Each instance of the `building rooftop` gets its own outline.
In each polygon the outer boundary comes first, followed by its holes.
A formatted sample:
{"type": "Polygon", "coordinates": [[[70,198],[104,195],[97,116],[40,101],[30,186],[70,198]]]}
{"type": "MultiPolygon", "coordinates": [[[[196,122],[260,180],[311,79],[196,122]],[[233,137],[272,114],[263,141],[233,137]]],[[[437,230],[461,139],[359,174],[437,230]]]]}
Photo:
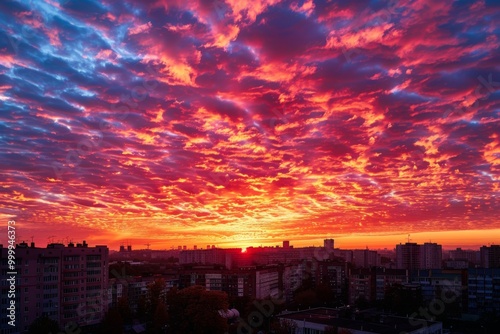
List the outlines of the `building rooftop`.
{"type": "MultiPolygon", "coordinates": [[[[339,310],[327,308],[316,308],[312,309],[285,314],[283,314],[278,317],[293,320],[321,324],[334,327],[341,327],[356,330],[360,330],[368,332],[384,334],[399,334],[402,332],[406,332],[410,333],[416,330],[420,329],[421,325],[411,325],[418,320],[376,313],[369,314],[369,317],[364,314],[360,314],[356,315],[357,319],[343,318],[339,318],[339,310]]],[[[428,326],[438,323],[425,320],[428,326]]]]}

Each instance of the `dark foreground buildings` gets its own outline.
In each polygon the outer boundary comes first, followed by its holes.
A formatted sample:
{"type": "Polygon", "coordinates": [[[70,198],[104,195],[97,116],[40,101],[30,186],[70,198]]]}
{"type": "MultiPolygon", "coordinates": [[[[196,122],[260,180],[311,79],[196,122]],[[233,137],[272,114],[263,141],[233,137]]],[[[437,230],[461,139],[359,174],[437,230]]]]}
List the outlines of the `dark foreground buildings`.
{"type": "MultiPolygon", "coordinates": [[[[63,327],[68,324],[83,326],[100,323],[107,309],[106,304],[108,281],[108,248],[104,246],[89,247],[84,240],[82,244],[76,244],[70,243],[66,246],[58,243],[49,244],[46,248],[35,247],[35,243],[20,243],[15,249],[15,275],[8,275],[9,269],[8,263],[7,248],[1,247],[2,258],[1,267],[2,278],[11,276],[15,276],[15,295],[16,315],[14,327],[8,324],[9,318],[3,316],[0,320],[0,329],[2,333],[21,333],[27,330],[29,325],[38,317],[45,315],[56,321],[63,327]]],[[[1,288],[1,309],[5,310],[9,307],[11,299],[7,297],[11,286],[6,280],[2,279],[1,288]]]]}

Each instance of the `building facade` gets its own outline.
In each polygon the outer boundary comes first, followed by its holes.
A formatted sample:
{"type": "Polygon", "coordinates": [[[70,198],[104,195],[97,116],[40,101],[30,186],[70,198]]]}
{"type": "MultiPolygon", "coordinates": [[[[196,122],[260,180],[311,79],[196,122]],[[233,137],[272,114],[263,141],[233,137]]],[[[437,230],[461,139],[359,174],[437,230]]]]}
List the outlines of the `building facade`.
{"type": "MultiPolygon", "coordinates": [[[[8,326],[2,317],[0,324],[1,333],[11,333],[24,332],[36,318],[45,315],[59,323],[61,327],[71,324],[73,326],[85,326],[99,323],[107,310],[108,284],[108,261],[109,249],[105,246],[88,247],[85,241],[81,244],[67,244],[53,243],[44,248],[35,247],[34,243],[29,244],[23,243],[16,245],[16,302],[17,308],[16,327],[8,326]]],[[[1,247],[2,257],[1,267],[2,277],[6,277],[9,271],[7,265],[7,249],[1,247]]],[[[2,280],[1,287],[2,292],[1,309],[7,308],[7,282],[2,280]]]]}
{"type": "Polygon", "coordinates": [[[442,266],[442,246],[436,243],[425,243],[419,247],[421,247],[420,255],[421,253],[420,265],[419,269],[440,269],[442,266]]]}
{"type": "Polygon", "coordinates": [[[476,268],[467,270],[467,276],[468,312],[475,314],[479,314],[488,313],[500,316],[500,268],[476,268]]]}
{"type": "Polygon", "coordinates": [[[500,245],[493,245],[489,246],[482,246],[480,249],[480,253],[481,267],[484,268],[500,268],[500,245]]]}
{"type": "Polygon", "coordinates": [[[435,243],[425,243],[421,245],[414,243],[408,243],[396,245],[396,269],[403,269],[414,270],[423,269],[441,269],[442,265],[442,246],[435,243]]]}
{"type": "Polygon", "coordinates": [[[397,269],[403,269],[414,270],[420,268],[420,262],[421,258],[420,251],[420,246],[415,243],[408,243],[396,245],[396,265],[397,269]]]}

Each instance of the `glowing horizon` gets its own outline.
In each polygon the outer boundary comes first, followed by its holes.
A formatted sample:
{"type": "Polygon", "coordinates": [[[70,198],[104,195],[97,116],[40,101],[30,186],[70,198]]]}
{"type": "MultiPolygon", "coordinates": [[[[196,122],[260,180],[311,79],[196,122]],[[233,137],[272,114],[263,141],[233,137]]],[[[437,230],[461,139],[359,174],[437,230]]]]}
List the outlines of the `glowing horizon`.
{"type": "Polygon", "coordinates": [[[59,1],[45,0],[26,3],[13,1],[0,4],[1,41],[0,70],[0,165],[2,169],[0,219],[16,219],[18,239],[44,244],[49,240],[85,240],[90,244],[107,244],[115,250],[123,242],[169,248],[181,245],[275,245],[286,239],[298,246],[320,244],[324,238],[334,238],[340,248],[393,247],[411,233],[412,239],[473,248],[499,241],[500,143],[498,115],[500,108],[499,27],[495,23],[500,13],[498,4],[483,1],[442,3],[423,0],[397,2],[389,1],[329,2],[320,0],[196,1],[59,1]]]}
{"type": "MultiPolygon", "coordinates": [[[[298,247],[303,247],[314,246],[319,247],[323,246],[323,240],[332,238],[332,235],[322,238],[295,241],[287,239],[270,241],[256,240],[258,241],[245,240],[236,242],[220,243],[183,243],[180,241],[172,243],[152,242],[150,238],[138,240],[132,239],[114,241],[110,243],[106,242],[106,238],[96,237],[92,239],[90,246],[106,244],[112,250],[118,250],[120,246],[132,245],[133,250],[142,250],[148,248],[154,250],[176,250],[180,247],[187,246],[187,249],[193,249],[195,245],[199,249],[205,249],[209,246],[213,245],[219,248],[241,248],[243,251],[250,247],[269,246],[277,246],[282,247],[282,241],[289,240],[291,246],[298,247]]],[[[495,229],[491,230],[466,230],[454,231],[422,232],[410,234],[410,242],[421,244],[428,242],[436,243],[442,245],[444,250],[460,248],[465,249],[478,250],[482,246],[489,246],[493,244],[498,244],[500,239],[500,229],[495,229]],[[486,232],[488,233],[488,241],[483,237],[486,232]]],[[[335,243],[335,248],[348,249],[394,250],[397,244],[403,244],[408,242],[408,234],[357,235],[346,235],[334,237],[335,243]]],[[[38,237],[33,239],[37,247],[43,247],[51,242],[67,244],[68,242],[81,243],[84,239],[88,244],[88,239],[62,238],[52,235],[47,238],[48,242],[44,242],[44,237],[38,237]]],[[[31,242],[31,238],[18,239],[18,241],[31,242]]]]}

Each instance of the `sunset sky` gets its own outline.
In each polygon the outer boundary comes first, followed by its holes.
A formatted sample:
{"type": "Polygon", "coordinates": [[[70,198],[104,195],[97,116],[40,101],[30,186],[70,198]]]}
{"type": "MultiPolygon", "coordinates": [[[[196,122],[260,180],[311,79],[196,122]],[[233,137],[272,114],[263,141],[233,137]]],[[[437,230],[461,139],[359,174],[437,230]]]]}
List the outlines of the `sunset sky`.
{"type": "MultiPolygon", "coordinates": [[[[135,248],[157,248],[214,244],[222,247],[274,245],[289,239],[294,246],[321,244],[324,238],[334,238],[338,248],[389,247],[406,240],[439,242],[448,247],[474,247],[500,241],[500,123],[500,1],[401,1],[157,0],[91,1],[69,0],[0,1],[0,215],[6,227],[9,219],[17,220],[17,238],[45,246],[48,241],[86,240],[90,245],[107,244],[112,250],[127,242],[135,248]]],[[[4,229],[0,240],[5,246],[7,234],[4,229]]]]}

